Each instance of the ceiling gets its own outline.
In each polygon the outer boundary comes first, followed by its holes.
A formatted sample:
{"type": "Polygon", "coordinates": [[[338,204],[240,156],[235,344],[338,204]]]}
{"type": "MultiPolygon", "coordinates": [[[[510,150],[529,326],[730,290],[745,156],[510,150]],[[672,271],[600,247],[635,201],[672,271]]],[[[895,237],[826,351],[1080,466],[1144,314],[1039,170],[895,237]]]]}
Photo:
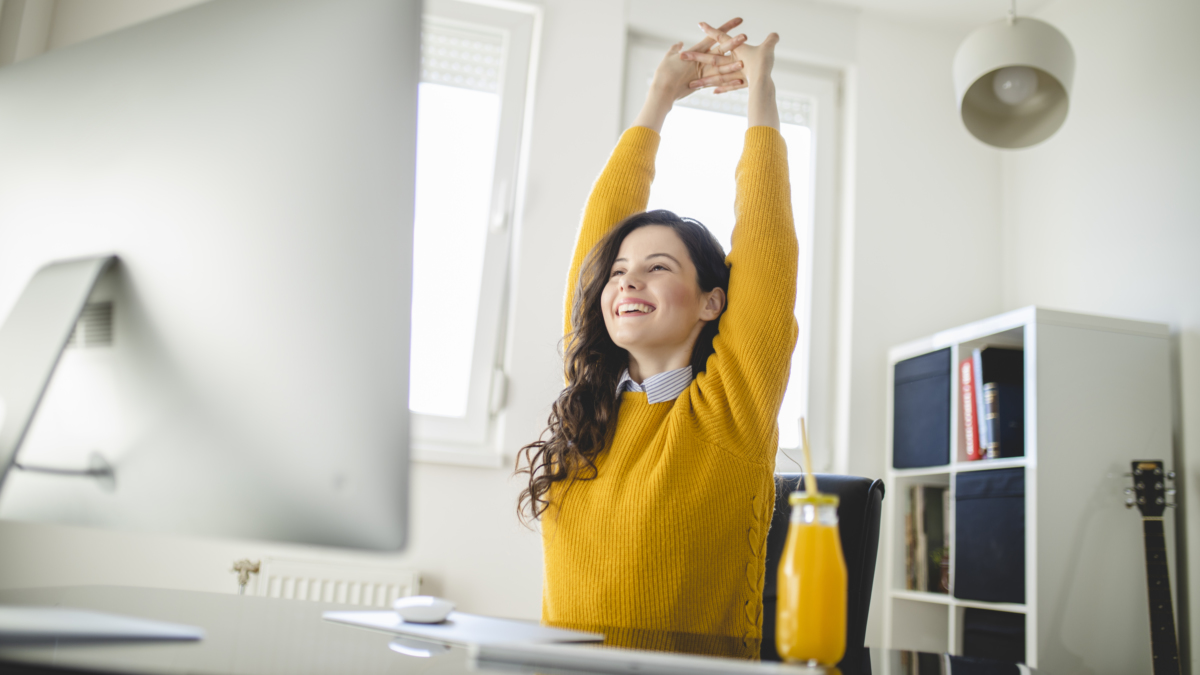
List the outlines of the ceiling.
{"type": "MultiPolygon", "coordinates": [[[[967,31],[985,23],[1004,18],[1011,7],[1011,0],[819,0],[826,3],[846,7],[858,8],[893,16],[899,19],[926,24],[935,24],[950,28],[967,31]]],[[[1035,14],[1050,3],[1054,0],[1017,0],[1017,15],[1035,14]]]]}

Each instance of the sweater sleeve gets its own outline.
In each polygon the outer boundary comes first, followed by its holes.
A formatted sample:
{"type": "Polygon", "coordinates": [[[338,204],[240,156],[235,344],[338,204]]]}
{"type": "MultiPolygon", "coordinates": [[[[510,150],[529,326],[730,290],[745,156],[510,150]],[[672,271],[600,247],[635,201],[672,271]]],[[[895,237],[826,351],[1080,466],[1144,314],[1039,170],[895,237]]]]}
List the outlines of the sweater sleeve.
{"type": "Polygon", "coordinates": [[[574,297],[583,265],[592,248],[617,224],[632,215],[645,210],[654,176],[654,162],[659,143],[659,133],[645,127],[635,126],[625,131],[593,187],[585,207],[568,276],[565,296],[564,335],[569,334],[571,329],[571,314],[574,297]]]}
{"type": "Polygon", "coordinates": [[[798,261],[798,245],[791,208],[786,145],[777,129],[760,126],[747,129],[743,154],[736,171],[735,225],[727,263],[731,271],[726,306],[705,372],[697,378],[696,415],[709,436],[720,444],[758,463],[772,460],[778,443],[777,418],[788,380],[791,358],[798,332],[794,314],[798,261]]]}

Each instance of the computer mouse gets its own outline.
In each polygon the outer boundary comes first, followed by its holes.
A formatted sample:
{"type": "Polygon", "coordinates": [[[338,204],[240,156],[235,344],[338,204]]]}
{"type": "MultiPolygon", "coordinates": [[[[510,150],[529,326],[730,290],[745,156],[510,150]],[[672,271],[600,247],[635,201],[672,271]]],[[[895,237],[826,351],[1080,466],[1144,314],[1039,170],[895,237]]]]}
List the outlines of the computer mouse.
{"type": "Polygon", "coordinates": [[[410,596],[398,598],[393,604],[393,608],[403,621],[414,623],[439,623],[445,621],[450,612],[454,610],[454,604],[450,601],[432,596],[410,596]]]}

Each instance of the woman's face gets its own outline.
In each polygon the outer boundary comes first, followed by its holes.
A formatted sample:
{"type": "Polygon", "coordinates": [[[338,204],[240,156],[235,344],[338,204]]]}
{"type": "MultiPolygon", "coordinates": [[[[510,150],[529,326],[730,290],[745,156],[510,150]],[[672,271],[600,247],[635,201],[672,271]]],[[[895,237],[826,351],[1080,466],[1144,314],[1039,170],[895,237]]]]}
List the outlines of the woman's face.
{"type": "Polygon", "coordinates": [[[705,294],[698,285],[696,269],[684,244],[671,227],[651,225],[632,230],[622,242],[601,297],[604,320],[611,339],[635,358],[643,357],[659,358],[672,351],[686,349],[685,358],[690,358],[691,349],[704,323],[719,316],[723,295],[718,288],[705,294]]]}

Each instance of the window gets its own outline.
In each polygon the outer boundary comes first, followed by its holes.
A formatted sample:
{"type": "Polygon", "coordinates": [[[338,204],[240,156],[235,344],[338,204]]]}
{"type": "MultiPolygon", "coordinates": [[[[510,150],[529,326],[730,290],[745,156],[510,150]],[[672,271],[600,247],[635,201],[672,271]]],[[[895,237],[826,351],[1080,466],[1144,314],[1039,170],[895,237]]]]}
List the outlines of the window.
{"type": "MultiPolygon", "coordinates": [[[[825,438],[832,425],[832,406],[822,393],[833,376],[829,341],[813,325],[829,327],[833,298],[833,199],[837,160],[838,75],[777,60],[774,74],[783,135],[788,146],[793,208],[800,247],[796,316],[800,328],[788,386],[779,418],[781,448],[799,447],[799,417],[809,417],[811,436],[818,420],[825,438]]],[[[648,209],[664,208],[705,223],[729,252],[735,190],[734,171],[741,154],[746,126],[747,90],[717,95],[706,89],[679,101],[664,125],[648,209]]],[[[654,70],[669,46],[670,42],[631,35],[626,80],[626,123],[631,123],[644,101],[654,70]]]]}
{"type": "Polygon", "coordinates": [[[485,451],[493,419],[502,403],[504,375],[497,366],[506,274],[511,238],[510,224],[529,77],[530,58],[538,16],[534,7],[480,5],[454,0],[427,1],[422,30],[421,82],[419,92],[410,393],[415,459],[491,464],[499,461],[498,454],[485,451]]]}

